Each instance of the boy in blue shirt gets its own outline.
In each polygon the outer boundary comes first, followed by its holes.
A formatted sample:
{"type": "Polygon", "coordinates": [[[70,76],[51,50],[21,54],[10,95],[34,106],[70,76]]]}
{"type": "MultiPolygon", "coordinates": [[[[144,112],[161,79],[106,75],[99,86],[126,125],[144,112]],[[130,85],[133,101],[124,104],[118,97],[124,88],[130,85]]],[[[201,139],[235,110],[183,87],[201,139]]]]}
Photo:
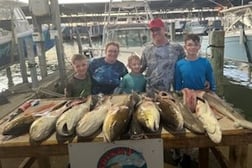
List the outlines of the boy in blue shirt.
{"type": "Polygon", "coordinates": [[[205,58],[200,57],[198,54],[199,51],[201,46],[200,43],[200,39],[198,35],[192,34],[188,34],[187,36],[186,34],[184,41],[185,43],[184,48],[186,53],[186,57],[180,60],[176,63],[175,70],[175,90],[180,90],[184,88],[187,88],[197,90],[204,90],[207,88],[212,91],[216,91],[216,86],[212,67],[209,61],[205,58]]]}
{"type": "Polygon", "coordinates": [[[114,93],[130,93],[133,91],[140,93],[145,91],[146,81],[144,75],[140,72],[141,66],[141,62],[140,58],[136,55],[131,55],[128,59],[128,66],[131,71],[131,72],[125,75],[122,79],[120,83],[120,86],[116,89],[115,89],[114,93]]]}

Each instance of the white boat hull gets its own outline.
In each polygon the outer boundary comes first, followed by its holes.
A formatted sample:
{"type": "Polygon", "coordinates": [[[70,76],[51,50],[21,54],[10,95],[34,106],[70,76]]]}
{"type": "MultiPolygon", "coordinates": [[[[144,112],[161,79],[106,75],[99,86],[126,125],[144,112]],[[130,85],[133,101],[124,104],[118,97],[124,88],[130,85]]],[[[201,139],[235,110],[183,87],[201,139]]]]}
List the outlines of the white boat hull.
{"type": "MultiPolygon", "coordinates": [[[[247,39],[246,44],[247,42],[248,50],[249,52],[247,53],[246,49],[245,44],[242,39],[243,39],[240,33],[235,33],[230,32],[225,34],[224,51],[224,58],[227,59],[236,60],[234,61],[248,62],[248,57],[250,53],[250,58],[252,54],[252,31],[247,31],[245,32],[247,39]]],[[[201,49],[201,53],[204,57],[204,55],[211,56],[211,47],[207,48],[209,45],[209,40],[208,36],[202,36],[201,49]]]]}
{"type": "Polygon", "coordinates": [[[245,32],[247,40],[246,42],[247,44],[248,53],[247,53],[245,45],[245,42],[243,42],[244,38],[242,37],[243,35],[238,32],[236,33],[229,32],[229,33],[225,35],[225,44],[224,53],[224,57],[230,59],[244,62],[248,62],[248,57],[251,57],[252,53],[252,29],[251,31],[247,31],[245,32]]]}

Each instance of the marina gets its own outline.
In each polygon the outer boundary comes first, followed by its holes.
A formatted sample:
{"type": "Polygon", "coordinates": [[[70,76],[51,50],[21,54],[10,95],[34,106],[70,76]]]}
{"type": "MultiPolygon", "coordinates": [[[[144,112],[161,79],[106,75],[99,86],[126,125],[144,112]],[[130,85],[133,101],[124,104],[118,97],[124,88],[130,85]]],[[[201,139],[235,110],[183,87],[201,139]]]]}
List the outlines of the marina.
{"type": "MultiPolygon", "coordinates": [[[[12,12],[8,7],[7,9],[1,8],[1,12],[4,13],[5,17],[1,17],[1,27],[0,31],[1,35],[0,46],[1,47],[0,54],[0,67],[2,67],[9,64],[12,64],[12,62],[16,62],[15,63],[19,62],[19,58],[17,53],[15,53],[17,49],[17,46],[14,41],[19,41],[19,43],[23,43],[23,44],[27,43],[32,42],[32,35],[33,29],[31,25],[29,23],[21,9],[22,8],[14,8],[12,12]],[[10,20],[12,22],[5,22],[6,20],[10,20]],[[10,55],[15,55],[11,58],[10,55]],[[14,31],[11,30],[14,29],[14,31]]],[[[45,50],[48,50],[52,48],[54,44],[54,41],[50,39],[48,27],[43,26],[43,37],[45,41],[44,46],[45,44],[45,50]]],[[[34,52],[36,53],[36,49],[34,52]]]]}
{"type": "MultiPolygon", "coordinates": [[[[125,1],[112,4],[112,0],[108,3],[60,4],[53,2],[50,7],[56,11],[53,16],[47,15],[30,17],[31,13],[29,6],[21,7],[28,19],[38,33],[42,33],[45,24],[54,43],[47,52],[39,50],[44,47],[39,39],[30,45],[38,48],[38,53],[33,53],[39,56],[28,60],[28,65],[36,65],[27,67],[26,79],[21,72],[27,62],[23,65],[12,62],[13,65],[5,64],[1,66],[0,87],[0,102],[1,106],[0,115],[0,122],[4,121],[8,114],[16,111],[21,104],[34,98],[40,98],[41,104],[56,100],[65,100],[63,93],[64,83],[71,72],[70,57],[77,52],[92,58],[103,56],[105,44],[109,41],[118,41],[121,45],[119,60],[126,64],[128,56],[135,53],[141,56],[143,48],[151,39],[147,25],[149,20],[158,16],[163,18],[166,23],[168,36],[174,41],[183,44],[182,39],[185,32],[186,23],[192,22],[197,17],[195,27],[199,27],[203,30],[196,34],[202,35],[202,55],[212,58],[208,42],[209,38],[208,33],[212,31],[221,31],[227,27],[222,20],[219,9],[220,6],[208,1],[204,2],[195,0],[181,7],[182,0],[165,2],[161,1],[125,1]],[[169,10],[174,7],[179,8],[175,11],[169,10]],[[10,86],[11,81],[16,86],[10,86]],[[69,32],[63,34],[67,28],[69,32]],[[46,57],[41,59],[40,55],[46,57]],[[196,7],[190,10],[191,6],[196,7]],[[180,11],[184,11],[183,16],[180,11]],[[186,9],[182,8],[188,5],[186,9]]],[[[147,137],[151,139],[157,138],[162,140],[164,149],[179,148],[199,148],[198,167],[211,168],[228,167],[233,168],[248,167],[252,165],[250,158],[251,154],[252,134],[251,130],[241,127],[237,128],[232,120],[227,117],[220,117],[219,122],[222,132],[222,141],[218,144],[213,142],[206,134],[196,134],[187,129],[183,132],[169,132],[163,128],[158,133],[148,133],[147,137]]],[[[88,142],[103,143],[103,133],[100,132],[86,139],[77,136],[60,139],[55,132],[46,140],[37,144],[32,144],[28,133],[14,138],[2,135],[4,127],[0,127],[0,167],[7,168],[15,167],[48,168],[57,168],[66,167],[69,162],[69,152],[68,145],[88,142]]],[[[247,25],[245,35],[238,34],[237,39],[227,40],[229,36],[228,31],[225,31],[225,42],[233,41],[238,42],[229,46],[225,43],[225,53],[232,57],[224,57],[223,73],[224,77],[222,98],[228,102],[235,109],[240,113],[236,116],[252,121],[251,111],[252,107],[250,103],[252,92],[250,49],[250,35],[251,25],[247,25]],[[238,43],[244,47],[240,49],[238,43]],[[230,55],[235,52],[234,56],[230,55]]],[[[229,2],[223,2],[223,6],[229,6],[222,13],[234,13],[229,2]]],[[[247,10],[246,15],[250,20],[251,4],[243,5],[247,10]]],[[[164,168],[173,168],[174,166],[164,162],[164,168]]],[[[30,40],[34,39],[31,31],[29,36],[30,40]]],[[[120,139],[131,141],[125,136],[120,139]]],[[[22,46],[18,40],[17,47],[22,46]]],[[[233,7],[238,10],[244,7],[233,7]]],[[[219,50],[224,50],[223,45],[219,50]]],[[[236,1],[233,5],[238,6],[236,1]]]]}

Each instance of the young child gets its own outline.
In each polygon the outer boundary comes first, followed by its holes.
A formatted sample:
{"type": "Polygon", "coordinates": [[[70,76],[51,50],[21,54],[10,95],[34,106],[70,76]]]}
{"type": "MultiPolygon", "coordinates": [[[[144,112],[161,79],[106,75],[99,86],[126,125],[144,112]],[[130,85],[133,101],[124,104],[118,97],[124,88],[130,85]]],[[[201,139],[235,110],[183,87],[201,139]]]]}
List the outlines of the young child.
{"type": "Polygon", "coordinates": [[[127,65],[131,71],[131,72],[125,75],[122,79],[119,86],[120,87],[115,90],[115,93],[130,93],[133,91],[140,93],[138,92],[143,92],[145,91],[146,81],[144,75],[140,72],[141,66],[140,58],[136,55],[131,55],[128,59],[128,65],[127,65]]]}
{"type": "Polygon", "coordinates": [[[212,67],[209,61],[205,58],[200,57],[198,54],[199,51],[201,46],[200,43],[200,39],[198,35],[193,34],[189,34],[185,36],[184,43],[184,48],[186,53],[186,57],[180,60],[176,63],[175,70],[175,90],[180,90],[184,88],[187,88],[197,90],[204,90],[207,88],[211,90],[212,91],[216,91],[216,86],[212,67]]]}
{"type": "Polygon", "coordinates": [[[89,65],[88,61],[86,57],[80,54],[76,54],[72,56],[71,61],[73,67],[74,73],[73,77],[69,80],[67,85],[65,89],[65,96],[68,97],[85,97],[91,94],[91,79],[88,73],[88,65],[89,65]]]}

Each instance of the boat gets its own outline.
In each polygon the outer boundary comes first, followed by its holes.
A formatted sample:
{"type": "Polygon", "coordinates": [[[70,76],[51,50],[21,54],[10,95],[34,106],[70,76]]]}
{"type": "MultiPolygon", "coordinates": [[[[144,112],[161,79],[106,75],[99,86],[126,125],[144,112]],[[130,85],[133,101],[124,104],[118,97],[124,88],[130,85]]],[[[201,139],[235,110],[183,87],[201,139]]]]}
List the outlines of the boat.
{"type": "MultiPolygon", "coordinates": [[[[42,78],[42,73],[38,68],[36,61],[31,58],[27,58],[27,67],[25,62],[19,62],[19,48],[25,56],[32,50],[34,50],[34,54],[37,55],[36,48],[36,44],[33,40],[33,26],[29,23],[24,14],[21,8],[23,6],[27,6],[27,3],[23,3],[17,0],[0,0],[0,16],[1,20],[0,25],[0,71],[1,77],[1,82],[5,83],[8,79],[8,88],[0,88],[0,103],[2,97],[18,97],[19,93],[25,95],[25,97],[34,96],[34,91],[39,93],[41,88],[48,90],[48,92],[55,94],[56,87],[54,86],[59,80],[59,72],[54,72],[58,69],[54,69],[43,77],[42,78]],[[23,43],[24,47],[17,48],[18,44],[19,45],[23,43]],[[30,43],[30,45],[25,45],[25,43],[30,43]]],[[[53,33],[50,28],[50,27],[46,25],[42,25],[42,38],[44,41],[44,46],[45,52],[51,48],[55,45],[55,39],[50,39],[50,33],[53,33]]],[[[13,102],[17,103],[24,100],[22,97],[20,100],[16,100],[13,102]]],[[[45,68],[51,70],[46,64],[45,68]]],[[[62,32],[65,27],[60,27],[62,32]]],[[[59,45],[57,48],[61,48],[59,45]]],[[[58,95],[62,96],[63,94],[58,95]]],[[[57,65],[60,63],[56,63],[57,65]]]]}
{"type": "Polygon", "coordinates": [[[224,54],[225,52],[225,57],[228,58],[240,61],[252,63],[252,10],[252,4],[246,4],[248,5],[243,5],[234,7],[224,10],[220,11],[224,14],[223,19],[225,34],[225,47],[224,54]]]}
{"type": "Polygon", "coordinates": [[[191,34],[206,35],[208,30],[207,24],[204,24],[197,20],[190,20],[186,22],[185,25],[183,32],[185,34],[191,34]]]}
{"type": "Polygon", "coordinates": [[[93,24],[89,26],[89,28],[88,32],[91,39],[95,41],[100,40],[102,40],[103,30],[103,25],[98,23],[93,23],[93,24]]]}
{"type": "MultiPolygon", "coordinates": [[[[248,5],[243,5],[239,6],[231,7],[227,9],[223,9],[221,12],[223,15],[222,20],[223,26],[224,32],[225,30],[224,51],[224,59],[227,59],[235,61],[250,63],[252,63],[252,4],[246,4],[248,5]]],[[[211,49],[207,49],[208,39],[207,35],[206,37],[202,37],[202,52],[206,55],[211,55],[210,50],[211,49]]]]}
{"type": "Polygon", "coordinates": [[[134,53],[140,55],[146,43],[150,41],[150,34],[148,28],[148,23],[153,17],[147,1],[147,0],[142,1],[124,0],[121,2],[113,2],[111,0],[107,11],[105,11],[106,14],[104,27],[103,32],[102,46],[104,47],[109,41],[117,41],[120,45],[120,51],[119,60],[125,63],[127,62],[127,57],[134,53]]]}
{"type": "MultiPolygon", "coordinates": [[[[1,2],[0,9],[1,22],[0,27],[0,37],[1,35],[0,42],[0,67],[5,67],[9,65],[17,63],[19,59],[17,51],[17,46],[16,44],[20,38],[25,45],[25,40],[34,41],[33,40],[32,37],[33,29],[32,25],[30,25],[23,12],[21,8],[17,6],[13,7],[4,5],[1,2]]],[[[54,40],[50,39],[50,35],[48,26],[44,25],[42,27],[42,32],[44,40],[44,44],[45,48],[46,51],[50,49],[54,46],[54,40]]],[[[36,55],[36,50],[35,43],[33,42],[35,55],[36,55]]]]}

